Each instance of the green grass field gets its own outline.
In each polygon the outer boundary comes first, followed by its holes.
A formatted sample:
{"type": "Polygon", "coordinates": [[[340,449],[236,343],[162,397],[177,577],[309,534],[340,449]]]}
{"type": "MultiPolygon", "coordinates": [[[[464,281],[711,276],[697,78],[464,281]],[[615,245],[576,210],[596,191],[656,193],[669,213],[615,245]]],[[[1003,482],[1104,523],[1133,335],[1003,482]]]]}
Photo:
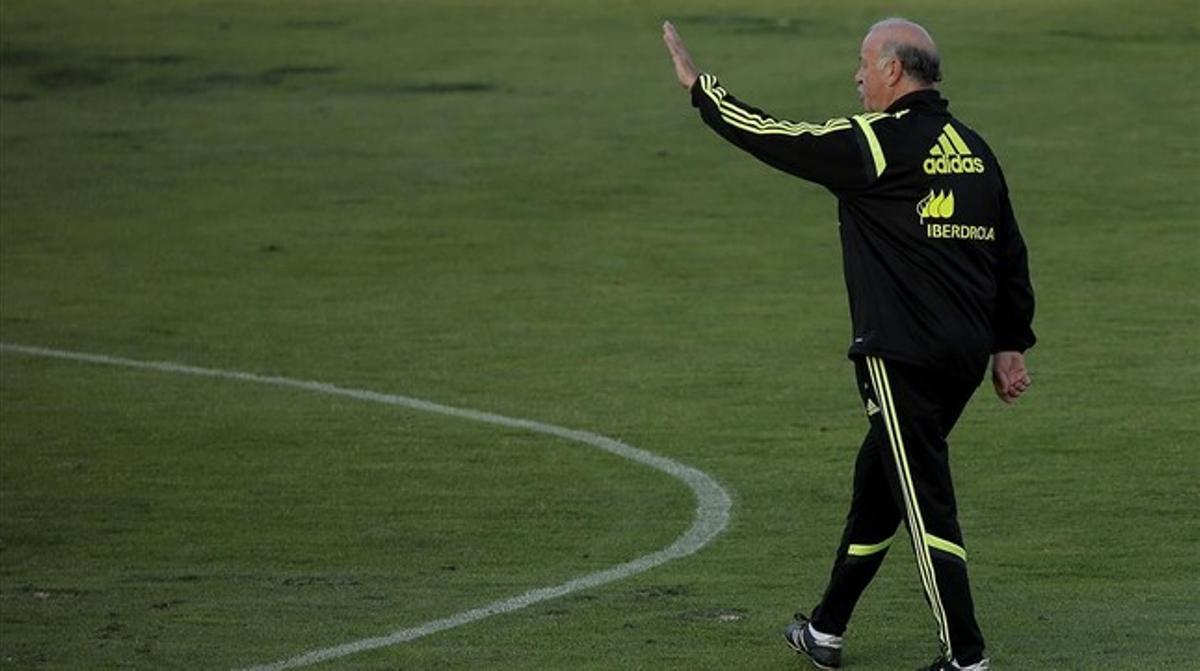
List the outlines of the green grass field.
{"type": "MultiPolygon", "coordinates": [[[[734,495],[731,526],[701,552],[630,579],[313,669],[807,669],[777,638],[782,624],[818,599],[840,532],[854,454],[865,426],[844,352],[849,330],[832,197],[753,162],[705,129],[675,83],[658,26],[671,17],[701,63],[738,96],[785,117],[818,120],[857,111],[851,77],[864,28],[895,10],[927,23],[942,48],[951,108],[986,137],[1003,162],[1028,244],[1039,301],[1033,391],[1015,407],[1003,407],[982,388],[954,434],[956,480],[981,622],[997,669],[1177,669],[1200,660],[1199,258],[1200,11],[1190,2],[851,3],[519,1],[81,2],[6,0],[0,8],[0,341],[281,376],[404,395],[604,434],[708,472],[734,495]]],[[[618,564],[669,545],[692,521],[690,491],[668,476],[576,443],[381,405],[252,384],[42,358],[0,352],[0,669],[237,668],[402,629],[618,564]]],[[[937,651],[912,557],[901,550],[886,563],[848,632],[847,669],[914,669],[937,651]]]]}

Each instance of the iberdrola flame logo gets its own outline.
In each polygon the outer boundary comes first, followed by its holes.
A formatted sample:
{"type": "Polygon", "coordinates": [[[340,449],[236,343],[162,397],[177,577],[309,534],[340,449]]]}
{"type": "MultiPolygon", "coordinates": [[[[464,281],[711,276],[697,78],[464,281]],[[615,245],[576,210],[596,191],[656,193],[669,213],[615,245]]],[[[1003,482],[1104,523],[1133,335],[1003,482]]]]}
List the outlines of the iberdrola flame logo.
{"type": "Polygon", "coordinates": [[[935,193],[932,189],[929,194],[918,203],[917,212],[922,220],[927,219],[947,219],[953,216],[955,205],[953,191],[944,192],[939,190],[935,193]]]}

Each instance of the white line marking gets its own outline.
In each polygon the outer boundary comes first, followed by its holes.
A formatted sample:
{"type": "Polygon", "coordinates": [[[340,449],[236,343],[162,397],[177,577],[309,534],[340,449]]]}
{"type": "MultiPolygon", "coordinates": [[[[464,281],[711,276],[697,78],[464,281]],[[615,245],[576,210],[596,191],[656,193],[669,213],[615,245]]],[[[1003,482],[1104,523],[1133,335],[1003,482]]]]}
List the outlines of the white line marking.
{"type": "Polygon", "coordinates": [[[533,589],[523,594],[385,635],[309,651],[291,658],[253,667],[247,671],[271,671],[298,668],[374,649],[396,645],[493,616],[517,610],[540,602],[623,579],[696,552],[709,543],[726,528],[730,517],[732,505],[730,496],[711,476],[699,470],[601,435],[564,428],[535,421],[439,404],[415,398],[343,387],[325,383],[227,370],[204,368],[168,362],[156,362],[13,344],[0,342],[0,351],[113,366],[272,385],[375,402],[554,436],[592,446],[663,472],[685,483],[695,495],[696,507],[691,527],[666,548],[607,569],[575,578],[556,586],[533,589]]]}

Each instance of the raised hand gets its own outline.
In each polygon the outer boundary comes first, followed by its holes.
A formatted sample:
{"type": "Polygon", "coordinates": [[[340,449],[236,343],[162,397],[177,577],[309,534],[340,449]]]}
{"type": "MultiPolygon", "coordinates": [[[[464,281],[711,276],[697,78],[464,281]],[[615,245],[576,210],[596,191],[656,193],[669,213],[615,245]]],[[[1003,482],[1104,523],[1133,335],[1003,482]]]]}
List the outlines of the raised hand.
{"type": "Polygon", "coordinates": [[[666,21],[663,25],[663,38],[672,58],[678,80],[683,87],[690,89],[697,78],[699,73],[687,49],[677,31],[670,22],[666,21]]]}

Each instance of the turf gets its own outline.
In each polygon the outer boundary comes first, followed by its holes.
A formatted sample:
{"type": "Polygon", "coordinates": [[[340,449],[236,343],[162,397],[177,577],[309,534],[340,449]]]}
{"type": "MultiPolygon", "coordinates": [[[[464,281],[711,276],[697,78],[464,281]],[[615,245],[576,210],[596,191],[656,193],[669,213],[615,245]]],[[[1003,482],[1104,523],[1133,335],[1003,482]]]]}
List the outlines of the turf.
{"type": "MultiPolygon", "coordinates": [[[[41,2],[6,0],[0,10],[0,341],[296,377],[406,395],[603,433],[707,471],[735,494],[732,526],[700,554],[618,583],[317,668],[498,668],[787,669],[801,664],[776,638],[787,617],[819,596],[848,498],[852,454],[864,426],[844,356],[847,320],[831,197],[744,158],[705,129],[674,82],[657,26],[672,17],[700,62],[738,96],[785,116],[818,120],[855,111],[851,74],[863,28],[893,9],[874,3],[564,2],[41,2]]],[[[691,521],[690,493],[671,478],[574,443],[340,398],[1,353],[0,358],[0,669],[233,668],[407,627],[624,561],[668,545],[691,521]]],[[[1189,84],[1200,52],[1200,17],[1191,3],[1020,2],[995,7],[918,1],[904,9],[939,38],[953,110],[985,135],[1003,162],[1030,250],[1039,303],[1032,395],[1010,409],[980,393],[955,432],[955,468],[980,618],[998,669],[1182,669],[1200,657],[1198,380],[1198,90],[1189,84]]],[[[866,671],[916,667],[937,650],[910,556],[894,552],[856,615],[846,662],[866,671]]]]}

